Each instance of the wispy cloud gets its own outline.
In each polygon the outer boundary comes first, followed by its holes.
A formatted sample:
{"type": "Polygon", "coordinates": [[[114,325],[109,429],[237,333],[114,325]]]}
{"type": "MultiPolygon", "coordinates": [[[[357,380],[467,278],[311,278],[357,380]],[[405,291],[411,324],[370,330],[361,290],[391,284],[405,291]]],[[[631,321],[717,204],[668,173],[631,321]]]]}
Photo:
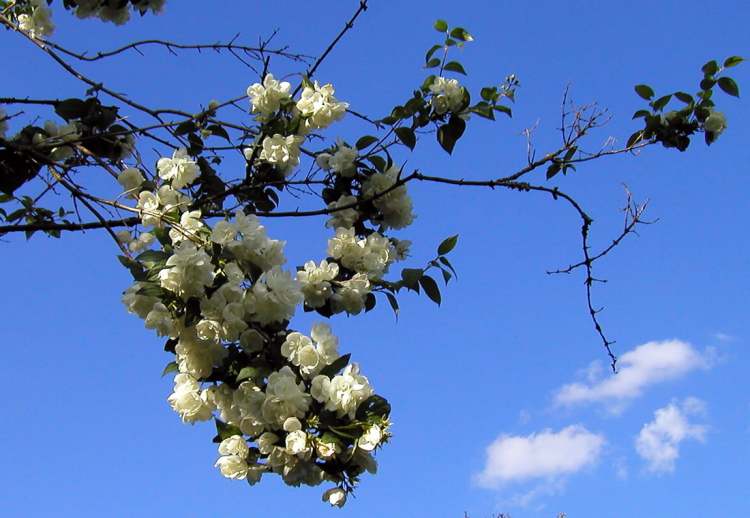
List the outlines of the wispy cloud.
{"type": "Polygon", "coordinates": [[[641,395],[647,387],[652,385],[681,377],[697,369],[706,368],[710,365],[709,355],[700,352],[688,343],[678,340],[648,342],[621,355],[618,361],[619,372],[602,378],[596,361],[583,371],[587,380],[565,385],[556,392],[554,398],[556,404],[566,406],[589,403],[600,403],[605,405],[609,411],[617,413],[631,400],[641,395]]]}
{"type": "Polygon", "coordinates": [[[636,452],[647,462],[648,471],[656,473],[666,473],[673,472],[675,468],[675,463],[680,454],[680,444],[686,440],[696,440],[704,443],[708,427],[698,424],[694,424],[689,421],[689,416],[701,416],[705,414],[705,403],[697,398],[688,398],[678,403],[674,402],[655,411],[653,421],[646,423],[642,428],[635,441],[636,452]]]}
{"type": "Polygon", "coordinates": [[[566,477],[596,463],[601,455],[605,440],[603,436],[589,431],[581,425],[572,425],[557,432],[546,430],[525,436],[501,435],[487,447],[485,468],[476,477],[477,484],[489,488],[498,488],[510,483],[534,480],[559,481],[566,477]]]}

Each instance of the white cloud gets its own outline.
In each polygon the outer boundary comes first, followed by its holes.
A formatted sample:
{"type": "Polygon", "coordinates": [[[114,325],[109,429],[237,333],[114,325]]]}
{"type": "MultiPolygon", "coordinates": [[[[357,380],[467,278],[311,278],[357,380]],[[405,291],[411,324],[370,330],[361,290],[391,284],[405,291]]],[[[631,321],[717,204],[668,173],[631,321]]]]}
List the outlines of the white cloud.
{"type": "Polygon", "coordinates": [[[655,411],[654,420],[644,425],[637,437],[635,443],[636,450],[641,457],[647,461],[647,470],[656,473],[674,472],[675,463],[680,454],[680,445],[683,441],[691,439],[704,442],[707,430],[707,426],[690,423],[688,417],[692,415],[703,415],[705,411],[705,403],[697,398],[688,398],[680,403],[672,403],[655,411]]]}
{"type": "Polygon", "coordinates": [[[618,374],[610,374],[604,378],[595,378],[598,362],[594,362],[585,372],[587,381],[567,384],[560,388],[553,397],[558,405],[571,405],[585,403],[603,403],[613,412],[620,412],[627,402],[641,395],[645,389],[651,385],[681,377],[694,370],[708,367],[710,362],[707,354],[702,354],[688,343],[678,340],[648,342],[621,355],[618,361],[618,374]]]}
{"type": "Polygon", "coordinates": [[[559,480],[563,477],[579,471],[597,462],[606,441],[602,435],[590,432],[582,425],[573,425],[556,432],[546,430],[526,436],[518,436],[502,435],[486,448],[487,457],[484,470],[475,477],[479,485],[489,488],[497,488],[505,484],[532,480],[536,479],[559,480]]]}

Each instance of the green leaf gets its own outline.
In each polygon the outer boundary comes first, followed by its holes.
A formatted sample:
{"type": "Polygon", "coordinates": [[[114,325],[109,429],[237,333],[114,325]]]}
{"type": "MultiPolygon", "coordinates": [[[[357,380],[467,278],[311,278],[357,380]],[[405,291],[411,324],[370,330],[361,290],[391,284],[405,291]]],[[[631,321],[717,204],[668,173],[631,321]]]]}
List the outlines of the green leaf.
{"type": "Polygon", "coordinates": [[[419,280],[420,284],[430,299],[438,305],[442,304],[441,303],[441,297],[440,293],[439,288],[435,280],[429,276],[423,275],[419,280]]]}
{"type": "Polygon", "coordinates": [[[433,58],[426,62],[425,67],[426,68],[433,68],[439,66],[441,62],[441,60],[437,58],[433,58]]]}
{"type": "Polygon", "coordinates": [[[735,97],[739,97],[739,89],[737,84],[732,78],[728,77],[722,77],[718,79],[718,84],[722,91],[730,95],[735,97]]]}
{"type": "Polygon", "coordinates": [[[441,269],[442,274],[444,279],[445,284],[447,285],[450,280],[452,276],[452,274],[447,270],[441,269]]]}
{"type": "Polygon", "coordinates": [[[509,107],[501,105],[495,105],[494,108],[497,111],[499,111],[506,114],[508,117],[512,117],[512,111],[509,107]]]}
{"type": "Polygon", "coordinates": [[[450,269],[454,276],[458,277],[456,271],[450,262],[446,257],[442,256],[438,258],[438,259],[441,263],[450,269]]]}
{"type": "Polygon", "coordinates": [[[217,431],[217,436],[213,440],[214,443],[219,443],[226,439],[235,435],[243,436],[241,430],[237,427],[223,422],[215,418],[215,422],[217,431]]]}
{"type": "Polygon", "coordinates": [[[691,95],[684,92],[675,92],[675,97],[681,101],[687,104],[693,103],[694,101],[693,97],[691,95]]]}
{"type": "Polygon", "coordinates": [[[465,75],[467,75],[466,71],[460,63],[456,61],[453,61],[446,63],[444,67],[443,68],[444,70],[449,71],[456,72],[465,75]]]}
{"type": "Polygon", "coordinates": [[[174,131],[174,135],[182,135],[190,133],[197,129],[195,123],[191,120],[187,120],[177,125],[174,131]]]}
{"type": "Polygon", "coordinates": [[[83,100],[75,98],[71,98],[55,103],[55,112],[67,121],[74,119],[79,119],[85,116],[88,112],[87,105],[83,100]]]}
{"type": "Polygon", "coordinates": [[[546,172],[546,179],[549,180],[551,179],[561,171],[562,167],[560,163],[555,162],[549,166],[546,172]]]}
{"type": "Polygon", "coordinates": [[[723,67],[728,68],[733,67],[743,62],[744,60],[745,59],[739,56],[732,56],[727,58],[724,62],[723,67]]]}
{"type": "Polygon", "coordinates": [[[332,378],[341,370],[348,365],[351,356],[350,352],[346,354],[341,356],[325,367],[321,370],[319,374],[327,376],[332,378]]]}
{"type": "Polygon", "coordinates": [[[481,98],[487,101],[491,101],[495,100],[497,93],[497,88],[493,87],[483,87],[480,92],[481,98]]]}
{"type": "Polygon", "coordinates": [[[716,81],[713,79],[708,78],[704,78],[700,83],[700,88],[703,90],[710,90],[715,85],[716,81]]]}
{"type": "Polygon", "coordinates": [[[452,29],[450,33],[450,37],[463,41],[473,41],[473,37],[462,27],[457,27],[452,29]]]}
{"type": "Polygon", "coordinates": [[[445,151],[451,154],[455,146],[455,144],[462,135],[465,129],[466,125],[465,121],[454,114],[450,118],[449,123],[440,126],[437,133],[438,142],[445,151]]]}
{"type": "Polygon", "coordinates": [[[457,243],[459,235],[458,234],[451,236],[442,241],[437,250],[438,255],[442,256],[452,251],[455,247],[457,243]]]}
{"type": "Polygon", "coordinates": [[[666,95],[661,97],[652,103],[653,108],[657,111],[661,111],[667,104],[671,99],[672,95],[666,95]]]}
{"type": "Polygon", "coordinates": [[[395,129],[395,133],[401,142],[408,147],[413,150],[416,144],[416,137],[414,132],[411,128],[407,127],[400,127],[395,129]]]}
{"type": "Polygon", "coordinates": [[[162,378],[163,377],[172,372],[178,372],[179,368],[177,362],[173,361],[167,364],[163,370],[162,374],[162,378]]]}
{"type": "Polygon", "coordinates": [[[397,318],[398,318],[399,311],[399,307],[398,302],[396,298],[392,293],[387,293],[386,291],[386,296],[389,303],[397,318]]]}
{"type": "Polygon", "coordinates": [[[635,86],[635,92],[642,98],[646,100],[652,99],[655,95],[653,89],[649,86],[644,84],[640,84],[635,86]]]}
{"type": "Polygon", "coordinates": [[[401,273],[401,277],[403,281],[405,286],[410,289],[416,289],[419,281],[423,275],[423,270],[415,268],[404,268],[401,273]]]}
{"type": "Polygon", "coordinates": [[[161,251],[151,250],[147,250],[136,257],[136,260],[142,264],[147,268],[151,268],[159,264],[164,262],[169,259],[170,255],[166,253],[161,251]]]}
{"type": "Polygon", "coordinates": [[[363,401],[357,408],[355,418],[360,421],[364,421],[370,417],[374,417],[387,418],[391,411],[391,407],[387,400],[379,395],[372,395],[363,401]]]}
{"type": "Polygon", "coordinates": [[[377,155],[373,156],[367,157],[367,160],[371,162],[378,171],[383,172],[386,170],[387,163],[385,159],[380,156],[377,155]]]}
{"type": "Polygon", "coordinates": [[[428,62],[436,51],[442,48],[442,45],[437,44],[433,46],[427,51],[425,58],[425,62],[428,62]]]}
{"type": "Polygon", "coordinates": [[[379,139],[373,136],[367,135],[357,140],[355,146],[357,150],[362,150],[377,142],[379,139]]]}
{"type": "Polygon", "coordinates": [[[701,69],[704,74],[709,75],[713,75],[717,73],[719,69],[718,63],[714,60],[712,60],[706,63],[705,63],[701,69]]]}
{"type": "Polygon", "coordinates": [[[448,28],[448,26],[447,22],[441,19],[437,19],[439,20],[436,20],[433,26],[438,32],[446,32],[448,28]]]}
{"type": "Polygon", "coordinates": [[[236,378],[236,382],[239,383],[245,380],[254,378],[259,377],[260,373],[259,368],[247,366],[249,367],[243,367],[238,374],[236,378]]]}
{"type": "Polygon", "coordinates": [[[127,257],[123,255],[118,255],[118,259],[122,265],[129,269],[129,270],[135,281],[142,281],[146,279],[145,273],[141,265],[137,262],[132,259],[127,257]]]}
{"type": "Polygon", "coordinates": [[[225,128],[217,124],[209,125],[206,129],[210,131],[212,135],[218,136],[223,138],[229,142],[231,142],[229,135],[225,128]]]}

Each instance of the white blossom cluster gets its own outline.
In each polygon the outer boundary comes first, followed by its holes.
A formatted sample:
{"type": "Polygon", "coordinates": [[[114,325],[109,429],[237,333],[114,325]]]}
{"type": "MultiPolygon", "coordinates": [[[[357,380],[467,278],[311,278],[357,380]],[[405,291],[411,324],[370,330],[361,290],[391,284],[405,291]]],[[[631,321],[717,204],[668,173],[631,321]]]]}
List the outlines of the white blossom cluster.
{"type": "MultiPolygon", "coordinates": [[[[203,172],[193,151],[181,148],[157,161],[155,174],[147,175],[145,167],[123,167],[117,176],[124,200],[130,200],[140,217],[142,229],[116,233],[120,243],[136,258],[121,258],[136,280],[122,296],[128,310],[143,319],[146,327],[167,340],[165,349],[175,355],[167,370],[177,373],[168,403],[186,424],[216,419],[220,449],[216,467],[227,478],[257,483],[265,472],[279,474],[288,485],[317,485],[327,480],[335,484],[322,495],[325,502],[342,507],[363,472],[376,472],[373,454],[389,438],[388,403],[375,393],[358,366],[339,354],[339,342],[327,324],[316,324],[308,336],[289,327],[299,307],[328,317],[343,312],[354,315],[371,308],[391,264],[408,256],[409,242],[385,235],[388,230],[406,228],[414,219],[412,201],[400,180],[401,168],[389,161],[385,168],[368,165],[357,148],[339,139],[331,149],[314,155],[316,163],[338,190],[325,201],[330,214],[325,224],[333,231],[321,261],[307,261],[294,272],[286,269],[285,242],[271,238],[258,216],[240,209],[219,219],[203,213],[194,201],[203,172]]],[[[293,98],[291,85],[269,74],[246,90],[258,127],[256,142],[243,149],[252,175],[259,166],[288,178],[301,163],[302,147],[312,131],[322,130],[343,117],[349,105],[336,99],[333,85],[304,82],[299,100],[293,98]]]]}
{"type": "Polygon", "coordinates": [[[54,31],[55,27],[51,17],[51,12],[45,0],[27,0],[26,12],[17,15],[17,21],[19,29],[25,32],[33,38],[44,38],[50,36],[54,31]]]}
{"type": "MultiPolygon", "coordinates": [[[[111,2],[104,0],[76,0],[75,14],[80,18],[89,18],[94,17],[120,25],[124,24],[130,20],[131,12],[131,5],[127,2],[111,2]]],[[[133,2],[133,9],[137,9],[143,12],[149,10],[155,14],[161,13],[166,0],[140,0],[133,2]]]]}
{"type": "Polygon", "coordinates": [[[465,95],[465,90],[456,79],[450,79],[440,76],[435,78],[429,88],[433,96],[431,101],[433,108],[437,114],[443,114],[447,112],[458,112],[461,108],[463,104],[465,95]]]}

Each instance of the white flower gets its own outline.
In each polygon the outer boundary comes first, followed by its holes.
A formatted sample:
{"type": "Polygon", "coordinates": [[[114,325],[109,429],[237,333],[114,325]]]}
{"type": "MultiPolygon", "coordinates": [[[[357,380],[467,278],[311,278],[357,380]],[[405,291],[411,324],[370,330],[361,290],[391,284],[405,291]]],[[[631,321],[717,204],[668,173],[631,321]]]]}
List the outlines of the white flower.
{"type": "Polygon", "coordinates": [[[143,191],[139,193],[137,207],[140,211],[141,219],[143,225],[150,226],[150,225],[157,226],[160,224],[161,218],[161,213],[159,210],[159,199],[153,192],[147,191],[143,191]]]}
{"type": "Polygon", "coordinates": [[[158,336],[167,336],[171,337],[175,336],[176,330],[176,326],[171,314],[164,304],[158,302],[153,307],[146,317],[145,322],[145,326],[146,328],[155,330],[158,336]]]}
{"type": "Polygon", "coordinates": [[[119,173],[117,180],[129,196],[136,197],[138,196],[136,191],[145,180],[140,171],[136,168],[127,168],[119,173]]]}
{"type": "Polygon", "coordinates": [[[437,114],[443,114],[449,111],[454,112],[458,111],[461,107],[464,101],[464,89],[456,79],[447,79],[443,77],[436,77],[430,86],[430,90],[433,94],[432,101],[433,108],[437,114]]]}
{"type": "Polygon", "coordinates": [[[227,478],[237,480],[247,479],[249,467],[245,459],[236,455],[227,455],[219,458],[215,463],[215,467],[218,467],[222,475],[227,478]]]}
{"type": "Polygon", "coordinates": [[[223,440],[218,447],[219,454],[223,456],[230,455],[236,455],[242,458],[246,458],[249,453],[249,447],[241,435],[233,435],[223,440]]]}
{"type": "Polygon", "coordinates": [[[265,432],[256,441],[261,454],[266,455],[270,454],[279,440],[279,436],[271,432],[265,432]]]}
{"type": "Polygon", "coordinates": [[[187,209],[190,203],[190,199],[186,196],[169,185],[162,185],[158,190],[157,195],[159,203],[163,208],[164,212],[169,212],[176,208],[181,212],[187,209]]]}
{"type": "Polygon", "coordinates": [[[366,274],[357,273],[350,280],[337,282],[337,288],[331,299],[334,312],[346,311],[348,313],[356,315],[360,313],[364,308],[366,298],[370,291],[370,283],[366,274]]]}
{"type": "Polygon", "coordinates": [[[263,417],[269,423],[280,427],[290,417],[303,418],[308,409],[311,401],[311,396],[305,392],[305,385],[301,382],[297,383],[296,376],[289,366],[284,366],[282,369],[269,375],[265,401],[262,406],[263,417]]]}
{"type": "Polygon", "coordinates": [[[389,240],[377,233],[373,232],[364,239],[358,239],[353,228],[337,228],[335,237],[330,239],[328,245],[328,254],[335,259],[339,259],[342,265],[351,270],[367,274],[371,278],[379,278],[386,272],[389,265],[394,260],[395,250],[389,240]]]}
{"type": "Polygon", "coordinates": [[[382,433],[381,428],[376,424],[374,424],[365,431],[363,435],[358,438],[357,443],[357,447],[365,451],[372,451],[380,442],[382,438],[382,433]]]}
{"type": "Polygon", "coordinates": [[[199,384],[195,378],[188,374],[182,373],[175,376],[174,381],[175,386],[173,393],[169,396],[168,401],[172,407],[181,417],[184,423],[193,423],[197,421],[205,421],[211,419],[214,408],[209,399],[207,391],[201,391],[199,384]]]}
{"type": "Polygon", "coordinates": [[[355,162],[358,156],[357,149],[345,145],[342,141],[339,140],[337,148],[333,154],[323,153],[319,154],[316,158],[316,163],[320,167],[345,177],[352,177],[356,172],[356,167],[355,162]]]}
{"type": "Polygon", "coordinates": [[[330,218],[326,223],[326,227],[335,228],[349,228],[353,226],[355,222],[359,219],[360,215],[356,207],[351,205],[356,203],[358,201],[356,197],[344,194],[336,201],[328,204],[327,209],[334,209],[330,214],[330,218]],[[351,206],[352,207],[339,210],[335,210],[346,206],[351,206]]]}
{"type": "Polygon", "coordinates": [[[286,437],[285,442],[287,451],[293,455],[303,455],[311,451],[311,449],[308,445],[308,439],[306,433],[302,430],[291,431],[286,437]]]}
{"type": "Polygon", "coordinates": [[[180,372],[189,374],[196,378],[204,378],[210,376],[214,366],[220,363],[227,356],[227,351],[221,346],[220,342],[199,337],[195,326],[181,330],[178,342],[175,347],[177,361],[180,372]]]}
{"type": "Polygon", "coordinates": [[[348,107],[348,103],[338,101],[334,96],[335,91],[332,85],[328,84],[320,87],[316,80],[313,86],[306,86],[303,90],[301,98],[296,104],[297,109],[305,118],[304,124],[306,129],[321,129],[326,127],[343,117],[348,107]]]}
{"type": "MultiPolygon", "coordinates": [[[[275,267],[269,271],[264,273],[261,277],[252,287],[253,304],[253,320],[263,324],[274,322],[280,322],[291,319],[295,312],[296,306],[302,302],[303,298],[298,281],[292,279],[290,272],[282,271],[279,267],[275,267]]],[[[247,302],[244,307],[248,308],[247,302]]]]}
{"type": "Polygon", "coordinates": [[[325,459],[329,459],[341,451],[341,447],[333,441],[329,442],[322,438],[315,441],[315,448],[317,453],[320,458],[325,459]]]}
{"type": "MultiPolygon", "coordinates": [[[[287,175],[299,164],[300,146],[304,139],[302,137],[295,135],[284,136],[280,134],[274,134],[273,136],[264,138],[258,158],[274,165],[282,172],[287,175]]],[[[252,148],[245,148],[244,153],[247,160],[252,159],[252,148]]]]}
{"type": "Polygon", "coordinates": [[[128,243],[128,247],[130,251],[136,253],[142,250],[149,248],[154,241],[155,237],[152,233],[148,232],[142,232],[137,239],[133,239],[128,243]]]}
{"type": "Polygon", "coordinates": [[[205,226],[201,220],[201,211],[199,210],[192,211],[181,213],[179,225],[173,225],[169,232],[170,238],[173,244],[175,244],[186,239],[195,238],[198,236],[198,232],[205,226]]]}
{"type": "Polygon", "coordinates": [[[328,399],[326,403],[326,409],[330,411],[335,411],[340,418],[346,415],[351,419],[354,419],[358,405],[374,393],[367,378],[359,374],[359,368],[357,364],[351,364],[346,366],[342,373],[336,376],[329,383],[327,393],[328,399]]]}
{"type": "Polygon", "coordinates": [[[216,223],[212,231],[211,237],[211,241],[222,245],[234,240],[237,234],[236,226],[230,222],[225,220],[221,220],[216,223]]]}
{"type": "Polygon", "coordinates": [[[185,148],[180,148],[174,151],[172,158],[160,158],[157,163],[158,174],[163,179],[169,181],[174,189],[180,189],[194,182],[199,175],[200,171],[196,163],[191,160],[185,148]]]}
{"type": "Polygon", "coordinates": [[[322,497],[323,501],[328,503],[332,506],[341,508],[345,505],[347,497],[346,493],[343,489],[336,487],[337,488],[332,488],[325,491],[322,497]]]}
{"type": "Polygon", "coordinates": [[[272,74],[268,73],[265,77],[262,84],[256,83],[250,86],[247,90],[247,94],[250,98],[253,113],[258,113],[263,118],[267,118],[275,112],[279,110],[282,103],[291,99],[290,93],[291,87],[290,83],[277,81],[272,74]]]}
{"type": "Polygon", "coordinates": [[[159,279],[162,287],[175,293],[185,300],[192,296],[201,296],[205,288],[213,283],[214,277],[214,272],[210,256],[202,249],[196,247],[191,241],[181,241],[175,248],[174,253],[166,262],[167,267],[159,272],[159,279]]]}
{"type": "Polygon", "coordinates": [[[51,11],[44,0],[32,0],[28,3],[31,5],[31,14],[22,14],[18,16],[18,23],[21,30],[28,33],[32,38],[41,38],[49,36],[53,33],[55,27],[51,19],[51,11]]]}
{"type": "Polygon", "coordinates": [[[330,281],[336,278],[339,272],[338,264],[322,260],[318,266],[312,261],[305,262],[304,269],[297,272],[297,279],[300,283],[305,300],[308,306],[312,308],[322,307],[333,293],[330,281]]]}
{"type": "Polygon", "coordinates": [[[139,282],[136,282],[123,293],[122,301],[125,305],[128,311],[137,315],[142,319],[146,318],[153,308],[155,304],[159,302],[158,298],[151,296],[137,294],[139,291],[147,285],[139,282]]]}
{"type": "Polygon", "coordinates": [[[318,324],[312,328],[315,343],[308,337],[296,332],[289,333],[281,347],[281,352],[294,366],[299,366],[302,375],[309,378],[315,376],[321,369],[335,360],[338,356],[338,339],[332,335],[329,327],[325,324],[318,324]]]}
{"type": "Polygon", "coordinates": [[[329,402],[330,386],[331,381],[329,377],[324,375],[318,375],[313,378],[310,392],[311,396],[317,401],[321,403],[325,403],[329,402]]]}
{"type": "Polygon", "coordinates": [[[363,187],[363,194],[368,198],[374,198],[373,203],[383,215],[383,224],[394,229],[400,229],[412,224],[414,217],[412,203],[405,184],[392,189],[393,185],[398,181],[400,169],[393,165],[384,173],[376,173],[367,180],[363,187]],[[387,193],[382,195],[379,193],[387,193]]]}
{"type": "Polygon", "coordinates": [[[81,136],[78,127],[77,123],[73,122],[59,126],[55,123],[51,121],[46,121],[44,125],[45,134],[39,133],[35,134],[32,140],[33,145],[43,146],[49,150],[49,158],[55,161],[62,161],[74,156],[74,148],[66,143],[70,143],[79,140],[81,136]]]}

